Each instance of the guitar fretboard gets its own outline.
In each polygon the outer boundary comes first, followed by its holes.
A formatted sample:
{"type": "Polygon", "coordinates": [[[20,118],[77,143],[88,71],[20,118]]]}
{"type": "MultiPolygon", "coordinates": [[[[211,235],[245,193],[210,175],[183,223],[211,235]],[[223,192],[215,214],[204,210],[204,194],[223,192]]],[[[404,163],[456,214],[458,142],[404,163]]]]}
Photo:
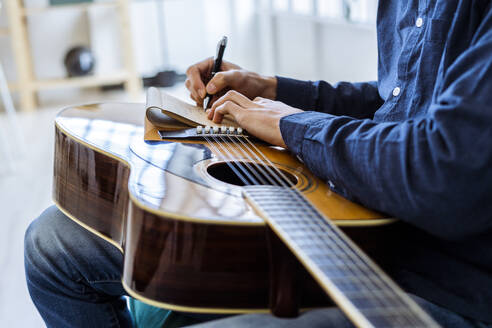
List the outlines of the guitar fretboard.
{"type": "Polygon", "coordinates": [[[385,274],[352,242],[332,223],[326,219],[297,191],[286,187],[255,185],[244,187],[244,195],[261,214],[268,224],[285,243],[333,300],[357,327],[440,327],[385,274]]]}

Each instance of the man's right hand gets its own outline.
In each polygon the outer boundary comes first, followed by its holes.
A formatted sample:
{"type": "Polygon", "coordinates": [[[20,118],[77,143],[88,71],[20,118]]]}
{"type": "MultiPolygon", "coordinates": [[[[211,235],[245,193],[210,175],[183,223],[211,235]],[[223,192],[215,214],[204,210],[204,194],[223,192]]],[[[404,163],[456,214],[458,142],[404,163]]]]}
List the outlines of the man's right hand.
{"type": "Polygon", "coordinates": [[[208,93],[214,96],[210,105],[222,95],[229,90],[234,90],[244,95],[252,100],[257,97],[261,97],[275,100],[276,96],[277,80],[275,77],[270,77],[262,76],[256,73],[245,70],[234,64],[224,61],[222,63],[220,72],[216,73],[212,79],[208,81],[213,67],[214,61],[212,57],[210,57],[189,67],[186,72],[187,76],[185,84],[191,94],[191,98],[196,101],[197,105],[202,106],[206,93],[208,93]]]}

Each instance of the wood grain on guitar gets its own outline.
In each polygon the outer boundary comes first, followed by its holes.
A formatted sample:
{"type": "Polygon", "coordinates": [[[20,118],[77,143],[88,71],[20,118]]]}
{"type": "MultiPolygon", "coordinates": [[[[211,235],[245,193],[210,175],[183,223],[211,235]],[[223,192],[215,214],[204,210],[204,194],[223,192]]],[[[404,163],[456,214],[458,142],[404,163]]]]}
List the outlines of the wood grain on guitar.
{"type": "Polygon", "coordinates": [[[123,285],[129,294],[152,305],[185,312],[224,313],[272,312],[285,316],[295,315],[299,309],[331,305],[333,300],[358,327],[436,327],[432,320],[376,267],[345,234],[351,236],[358,245],[384,263],[385,238],[379,237],[394,225],[388,225],[392,220],[341,197],[310,173],[304,165],[284,150],[261,144],[236,143],[227,138],[198,141],[143,141],[150,133],[144,129],[145,104],[100,104],[67,108],[56,117],[55,161],[53,198],[58,207],[72,219],[121,250],[124,254],[123,285]],[[249,182],[279,178],[278,173],[293,176],[285,186],[263,182],[251,187],[249,182]],[[248,179],[243,181],[229,177],[236,171],[248,179]],[[279,239],[288,244],[288,248],[279,247],[279,239]],[[295,268],[290,276],[285,274],[293,264],[295,268]]]}

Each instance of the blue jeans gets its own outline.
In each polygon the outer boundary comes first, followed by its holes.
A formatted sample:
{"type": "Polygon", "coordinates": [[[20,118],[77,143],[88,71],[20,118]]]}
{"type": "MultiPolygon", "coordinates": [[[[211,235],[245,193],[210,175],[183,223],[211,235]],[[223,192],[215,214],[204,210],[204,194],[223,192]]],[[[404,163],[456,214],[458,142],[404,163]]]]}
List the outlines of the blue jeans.
{"type": "MultiPolygon", "coordinates": [[[[33,301],[48,327],[132,327],[132,321],[124,298],[126,294],[121,283],[121,276],[123,256],[115,247],[89,232],[68,218],[53,205],[42,213],[28,228],[25,238],[25,266],[28,288],[33,301]]],[[[235,316],[200,324],[199,327],[256,327],[261,326],[265,328],[286,327],[353,327],[336,307],[310,311],[294,319],[281,319],[261,314],[235,316]]],[[[416,296],[411,295],[420,305],[444,327],[454,327],[465,328],[469,327],[492,328],[492,324],[486,324],[472,320],[440,307],[416,296]]]]}

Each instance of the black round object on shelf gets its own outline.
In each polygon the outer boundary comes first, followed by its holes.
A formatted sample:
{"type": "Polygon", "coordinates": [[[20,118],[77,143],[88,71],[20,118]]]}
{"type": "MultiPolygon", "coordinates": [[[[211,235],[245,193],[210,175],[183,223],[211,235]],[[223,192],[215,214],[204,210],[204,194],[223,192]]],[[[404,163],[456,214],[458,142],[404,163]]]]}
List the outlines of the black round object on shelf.
{"type": "Polygon", "coordinates": [[[95,59],[91,51],[88,47],[82,46],[77,46],[72,48],[66,53],[64,61],[65,66],[68,76],[71,77],[83,76],[92,73],[95,65],[95,59]]]}

